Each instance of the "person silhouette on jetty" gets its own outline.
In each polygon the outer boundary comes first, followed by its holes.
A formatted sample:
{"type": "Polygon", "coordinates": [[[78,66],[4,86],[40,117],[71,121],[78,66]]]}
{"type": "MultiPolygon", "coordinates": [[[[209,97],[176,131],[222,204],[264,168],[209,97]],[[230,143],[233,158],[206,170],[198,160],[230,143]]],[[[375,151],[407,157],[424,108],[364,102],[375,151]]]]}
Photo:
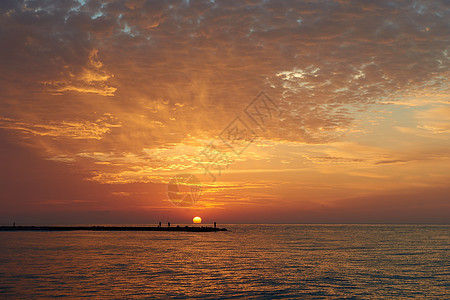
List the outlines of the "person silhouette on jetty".
{"type": "Polygon", "coordinates": [[[168,222],[168,227],[170,227],[170,222],[168,222]]]}

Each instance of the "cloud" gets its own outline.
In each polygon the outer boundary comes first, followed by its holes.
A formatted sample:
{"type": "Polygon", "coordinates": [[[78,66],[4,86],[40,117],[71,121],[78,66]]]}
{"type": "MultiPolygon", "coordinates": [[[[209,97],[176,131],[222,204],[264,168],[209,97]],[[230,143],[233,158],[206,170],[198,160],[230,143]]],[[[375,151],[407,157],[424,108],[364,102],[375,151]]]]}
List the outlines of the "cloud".
{"type": "Polygon", "coordinates": [[[450,70],[448,23],[450,8],[448,1],[334,1],[330,0],[308,1],[180,1],[91,0],[85,1],[8,0],[0,2],[0,127],[13,136],[14,143],[34,149],[49,162],[67,164],[83,173],[84,178],[105,184],[120,184],[138,182],[167,181],[166,174],[194,169],[201,151],[211,141],[217,141],[220,134],[237,117],[244,121],[257,137],[241,156],[234,157],[233,177],[266,170],[279,177],[283,170],[303,170],[308,167],[322,174],[334,172],[330,165],[349,174],[365,174],[367,178],[383,178],[383,174],[370,168],[400,167],[404,170],[425,160],[446,157],[441,150],[447,148],[448,120],[448,93],[450,70]],[[246,115],[245,109],[261,90],[265,91],[281,113],[263,128],[246,115]]]}
{"type": "MultiPolygon", "coordinates": [[[[18,79],[18,85],[46,83],[34,88],[58,94],[70,92],[117,96],[115,106],[121,108],[126,106],[140,110],[162,100],[179,112],[172,115],[180,125],[185,126],[195,135],[205,131],[212,137],[242,108],[241,101],[251,101],[260,89],[269,89],[272,96],[289,115],[277,133],[267,133],[268,138],[278,137],[317,143],[340,138],[339,129],[347,127],[353,122],[352,113],[346,105],[362,108],[385,98],[398,90],[406,90],[447,75],[449,61],[445,30],[446,2],[438,2],[417,4],[382,1],[370,5],[357,2],[322,1],[314,2],[252,2],[247,4],[223,1],[166,2],[108,1],[69,2],[53,4],[43,1],[28,1],[16,6],[11,5],[2,15],[4,48],[2,63],[5,71],[14,75],[8,78],[18,79]],[[200,113],[206,117],[199,120],[200,113]]],[[[161,117],[153,116],[164,124],[171,123],[161,117]]]]}
{"type": "Polygon", "coordinates": [[[22,131],[22,132],[36,136],[47,136],[51,137],[81,139],[81,140],[88,139],[94,139],[98,140],[102,139],[104,135],[111,131],[111,128],[120,127],[120,124],[114,124],[115,119],[108,115],[100,118],[94,122],[85,121],[79,122],[72,122],[64,121],[59,123],[53,122],[46,124],[37,124],[5,118],[0,118],[0,128],[5,128],[5,129],[22,131]]]}
{"type": "Polygon", "coordinates": [[[106,82],[113,76],[101,69],[103,65],[98,59],[98,49],[91,50],[89,57],[89,65],[81,70],[79,74],[69,73],[70,79],[63,80],[47,81],[41,83],[47,86],[51,86],[50,91],[59,95],[63,95],[67,91],[74,91],[84,93],[93,93],[105,96],[114,96],[114,92],[118,89],[113,87],[107,86],[106,82]]]}
{"type": "Polygon", "coordinates": [[[416,113],[416,117],[421,124],[417,127],[423,129],[430,131],[434,133],[450,133],[450,105],[445,106],[441,105],[442,106],[434,107],[424,111],[420,111],[416,113]]]}
{"type": "Polygon", "coordinates": [[[409,161],[405,160],[395,159],[397,160],[385,160],[379,161],[374,164],[378,165],[387,164],[393,164],[406,163],[409,161]]]}

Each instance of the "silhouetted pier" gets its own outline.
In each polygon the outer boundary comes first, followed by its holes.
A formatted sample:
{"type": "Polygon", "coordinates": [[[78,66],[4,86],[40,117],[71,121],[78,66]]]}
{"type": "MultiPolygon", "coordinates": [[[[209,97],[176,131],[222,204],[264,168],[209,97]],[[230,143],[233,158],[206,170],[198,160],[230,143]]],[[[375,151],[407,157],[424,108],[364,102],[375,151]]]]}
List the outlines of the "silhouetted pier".
{"type": "Polygon", "coordinates": [[[225,228],[205,227],[187,226],[157,227],[141,226],[0,226],[0,231],[170,231],[193,232],[207,232],[226,231],[228,230],[225,228]]]}

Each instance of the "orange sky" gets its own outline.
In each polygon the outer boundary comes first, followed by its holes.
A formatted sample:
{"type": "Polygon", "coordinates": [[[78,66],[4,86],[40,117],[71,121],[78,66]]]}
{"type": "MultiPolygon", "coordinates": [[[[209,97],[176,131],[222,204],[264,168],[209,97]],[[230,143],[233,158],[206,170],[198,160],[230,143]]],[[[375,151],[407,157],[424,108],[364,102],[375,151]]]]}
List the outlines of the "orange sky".
{"type": "Polygon", "coordinates": [[[448,223],[450,212],[450,112],[449,69],[450,5],[444,1],[378,1],[368,4],[350,0],[322,1],[91,1],[85,0],[49,1],[11,1],[0,2],[0,219],[0,224],[145,223],[170,222],[190,223],[195,215],[201,216],[204,222],[243,223],[448,223]],[[179,207],[168,199],[168,183],[179,174],[193,174],[201,183],[202,193],[192,207],[179,207]],[[215,153],[226,159],[210,161],[201,153],[212,144],[218,147],[215,153]],[[232,140],[229,135],[235,125],[243,132],[240,140],[232,140]],[[214,177],[204,171],[204,165],[212,168],[214,177]],[[255,108],[265,115],[264,120],[254,114],[255,108]]]}

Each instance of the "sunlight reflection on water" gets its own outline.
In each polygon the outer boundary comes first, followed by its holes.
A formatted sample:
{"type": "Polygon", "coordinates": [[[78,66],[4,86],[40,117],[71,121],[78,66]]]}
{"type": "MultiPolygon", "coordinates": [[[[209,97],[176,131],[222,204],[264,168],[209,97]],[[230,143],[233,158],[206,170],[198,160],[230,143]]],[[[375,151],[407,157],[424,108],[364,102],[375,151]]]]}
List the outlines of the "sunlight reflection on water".
{"type": "Polygon", "coordinates": [[[318,298],[322,297],[397,298],[425,297],[430,298],[445,298],[449,291],[449,226],[397,225],[228,225],[229,232],[192,233],[180,232],[0,232],[0,297],[29,298],[54,296],[116,298],[228,298],[232,297],[255,298],[318,298]]]}

